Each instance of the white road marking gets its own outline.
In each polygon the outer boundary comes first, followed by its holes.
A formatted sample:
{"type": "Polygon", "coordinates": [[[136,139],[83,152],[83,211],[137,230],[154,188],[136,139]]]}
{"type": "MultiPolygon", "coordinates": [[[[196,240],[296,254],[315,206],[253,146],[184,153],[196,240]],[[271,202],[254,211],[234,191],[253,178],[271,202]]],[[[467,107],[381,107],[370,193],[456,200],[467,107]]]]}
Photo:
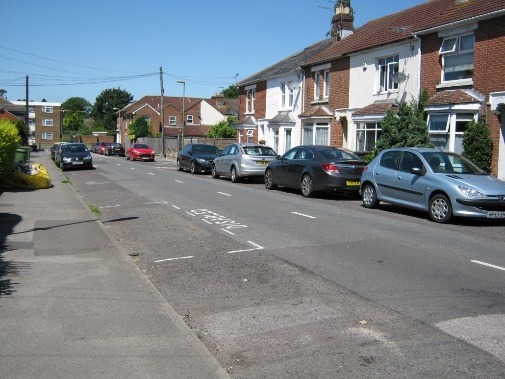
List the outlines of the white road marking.
{"type": "Polygon", "coordinates": [[[154,176],[156,174],[152,173],[148,173],[149,175],[153,175],[154,176]]]}
{"type": "Polygon", "coordinates": [[[254,246],[256,247],[252,249],[246,249],[233,251],[229,251],[228,254],[231,254],[239,252],[244,252],[258,250],[264,249],[265,248],[259,245],[258,245],[251,241],[246,241],[249,243],[254,246]]]}
{"type": "Polygon", "coordinates": [[[159,204],[169,204],[165,201],[161,201],[159,202],[151,202],[143,203],[143,205],[159,204]]]}
{"type": "Polygon", "coordinates": [[[174,208],[180,210],[181,208],[174,205],[171,206],[174,208]]]}
{"type": "Polygon", "coordinates": [[[309,218],[313,219],[317,218],[316,217],[304,214],[297,212],[290,212],[293,214],[309,218]]]}
{"type": "Polygon", "coordinates": [[[134,170],[134,167],[131,167],[131,170],[134,170]]]}
{"type": "Polygon", "coordinates": [[[216,192],[219,194],[226,196],[230,196],[231,198],[232,195],[227,193],[221,192],[216,192]]]}
{"type": "Polygon", "coordinates": [[[190,259],[194,257],[195,256],[184,256],[186,257],[171,258],[159,260],[154,261],[154,263],[164,262],[167,261],[171,261],[185,259],[190,259]]]}
{"type": "Polygon", "coordinates": [[[174,181],[179,183],[183,183],[183,181],[178,180],[174,180],[174,181]]]}
{"type": "Polygon", "coordinates": [[[191,216],[195,217],[196,215],[190,212],[186,211],[187,214],[191,216]]]}
{"type": "Polygon", "coordinates": [[[472,263],[474,263],[489,267],[504,271],[505,271],[505,267],[503,267],[495,265],[480,261],[476,260],[471,260],[472,263]]]}
{"type": "Polygon", "coordinates": [[[101,207],[99,208],[102,209],[109,208],[120,207],[119,203],[118,205],[114,205],[101,207]]]}
{"type": "Polygon", "coordinates": [[[222,228],[221,230],[228,233],[232,235],[235,235],[235,233],[231,232],[228,230],[222,228]]]}

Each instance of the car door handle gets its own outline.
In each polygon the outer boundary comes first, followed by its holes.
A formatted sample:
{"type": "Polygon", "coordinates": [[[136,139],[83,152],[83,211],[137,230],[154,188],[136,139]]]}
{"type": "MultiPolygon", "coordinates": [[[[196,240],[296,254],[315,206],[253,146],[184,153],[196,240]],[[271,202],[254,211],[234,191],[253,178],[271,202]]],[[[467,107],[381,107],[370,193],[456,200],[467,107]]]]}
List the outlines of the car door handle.
{"type": "Polygon", "coordinates": [[[399,176],[395,178],[398,180],[401,180],[402,178],[403,177],[399,176]]]}

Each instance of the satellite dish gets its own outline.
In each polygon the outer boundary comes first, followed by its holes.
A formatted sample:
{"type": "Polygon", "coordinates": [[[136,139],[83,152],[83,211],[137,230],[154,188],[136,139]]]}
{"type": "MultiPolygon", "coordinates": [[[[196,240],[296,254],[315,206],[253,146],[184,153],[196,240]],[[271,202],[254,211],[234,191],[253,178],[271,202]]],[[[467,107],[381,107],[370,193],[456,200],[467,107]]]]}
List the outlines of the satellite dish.
{"type": "Polygon", "coordinates": [[[396,72],[391,75],[391,78],[394,83],[401,83],[405,81],[409,76],[401,72],[396,72]]]}

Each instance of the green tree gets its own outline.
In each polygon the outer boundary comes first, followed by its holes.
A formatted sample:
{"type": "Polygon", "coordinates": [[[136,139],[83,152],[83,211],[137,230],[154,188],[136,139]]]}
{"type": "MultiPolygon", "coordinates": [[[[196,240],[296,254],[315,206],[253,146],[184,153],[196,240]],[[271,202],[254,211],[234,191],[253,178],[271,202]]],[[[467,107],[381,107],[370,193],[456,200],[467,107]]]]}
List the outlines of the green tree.
{"type": "Polygon", "coordinates": [[[89,116],[91,112],[92,108],[92,104],[85,99],[81,97],[71,97],[61,104],[61,108],[69,114],[73,112],[78,112],[82,114],[83,118],[89,116]]]}
{"type": "Polygon", "coordinates": [[[0,178],[7,176],[12,172],[15,156],[15,152],[17,148],[21,142],[21,138],[18,129],[15,124],[10,121],[6,119],[0,119],[0,178]]]}
{"type": "Polygon", "coordinates": [[[222,91],[222,93],[225,98],[232,99],[238,99],[239,94],[238,91],[238,87],[235,85],[230,85],[230,86],[222,91]]]}
{"type": "Polygon", "coordinates": [[[220,122],[216,124],[212,125],[208,133],[207,132],[207,137],[212,138],[232,138],[236,137],[236,129],[231,126],[236,122],[236,117],[230,115],[227,119],[220,122]]]}
{"type": "Polygon", "coordinates": [[[6,95],[7,91],[3,89],[0,89],[0,96],[1,98],[5,98],[5,93],[6,95]]]}
{"type": "Polygon", "coordinates": [[[424,116],[424,111],[420,108],[419,103],[414,101],[409,104],[405,102],[400,103],[397,112],[389,110],[381,123],[381,134],[376,144],[373,155],[374,156],[384,149],[398,147],[432,147],[433,145],[430,140],[427,125],[424,116]]]}
{"type": "Polygon", "coordinates": [[[121,109],[131,102],[133,100],[133,96],[128,92],[119,88],[105,89],[96,99],[91,114],[95,121],[95,127],[102,127],[111,133],[115,132],[117,125],[117,117],[115,108],[121,109]]]}
{"type": "Polygon", "coordinates": [[[130,124],[128,128],[129,135],[135,136],[132,139],[149,136],[151,135],[151,125],[149,121],[142,117],[138,118],[131,123],[130,124]]]}
{"type": "Polygon", "coordinates": [[[84,123],[84,118],[82,113],[74,112],[71,113],[67,115],[66,115],[63,121],[63,131],[65,134],[78,131],[79,130],[83,127],[84,123]]]}
{"type": "Polygon", "coordinates": [[[467,128],[463,136],[463,147],[464,151],[463,155],[469,159],[486,172],[490,172],[493,152],[493,143],[488,125],[484,116],[480,116],[478,121],[472,120],[467,126],[467,128]]]}

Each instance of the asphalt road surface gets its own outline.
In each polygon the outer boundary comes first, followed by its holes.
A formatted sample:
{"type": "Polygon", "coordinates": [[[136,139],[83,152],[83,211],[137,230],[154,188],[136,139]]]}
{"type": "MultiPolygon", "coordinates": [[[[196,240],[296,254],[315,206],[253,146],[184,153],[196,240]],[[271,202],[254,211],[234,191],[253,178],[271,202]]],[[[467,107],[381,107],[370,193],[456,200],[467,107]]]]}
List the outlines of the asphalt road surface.
{"type": "Polygon", "coordinates": [[[209,176],[177,172],[172,162],[131,162],[119,157],[94,156],[95,170],[65,172],[86,202],[100,209],[102,221],[109,233],[126,251],[138,255],[132,258],[233,377],[323,377],[348,376],[371,377],[505,377],[505,221],[456,220],[455,224],[441,225],[431,222],[426,214],[385,205],[373,210],[363,209],[360,201],[350,197],[324,195],[306,200],[296,190],[267,191],[261,181],[248,181],[235,185],[228,179],[213,179],[209,176]]]}

